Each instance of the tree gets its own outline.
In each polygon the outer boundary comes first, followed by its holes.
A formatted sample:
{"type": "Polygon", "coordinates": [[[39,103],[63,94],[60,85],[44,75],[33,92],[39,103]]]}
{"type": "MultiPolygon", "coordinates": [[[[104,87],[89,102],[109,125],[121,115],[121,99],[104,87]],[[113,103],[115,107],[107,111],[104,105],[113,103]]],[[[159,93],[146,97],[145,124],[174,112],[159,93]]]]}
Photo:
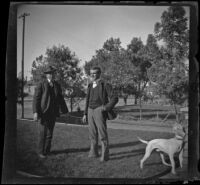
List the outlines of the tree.
{"type": "Polygon", "coordinates": [[[78,81],[74,83],[73,87],[67,88],[65,91],[65,97],[69,98],[70,100],[70,108],[72,113],[73,107],[74,107],[78,105],[79,108],[79,104],[81,100],[82,101],[84,97],[85,99],[86,93],[84,90],[83,84],[84,79],[80,78],[82,79],[76,80],[78,81]]]}
{"type": "Polygon", "coordinates": [[[121,49],[120,43],[121,45],[121,43],[119,38],[115,39],[111,37],[111,38],[107,40],[104,43],[102,48],[98,50],[96,50],[96,55],[92,57],[92,58],[90,61],[86,62],[84,68],[87,75],[89,75],[89,70],[90,72],[91,67],[95,66],[99,66],[102,70],[103,72],[101,78],[105,80],[106,81],[111,82],[112,78],[111,70],[114,60],[118,57],[114,57],[114,55],[120,56],[119,55],[119,53],[121,49]]]}
{"type": "Polygon", "coordinates": [[[107,81],[109,81],[110,77],[109,79],[109,73],[108,75],[107,70],[110,64],[110,55],[107,51],[102,48],[103,49],[100,49],[96,51],[96,55],[92,57],[93,58],[89,61],[85,63],[84,68],[85,71],[87,75],[90,75],[90,69],[95,66],[99,66],[103,72],[102,74],[102,78],[107,81]]]}
{"type": "MultiPolygon", "coordinates": [[[[56,68],[56,80],[60,83],[64,93],[67,89],[74,93],[76,90],[76,96],[78,90],[82,92],[84,88],[80,85],[81,83],[83,73],[82,73],[81,69],[78,65],[80,61],[76,56],[75,53],[72,53],[69,48],[63,45],[55,46],[55,45],[51,48],[47,48],[46,53],[46,57],[41,56],[37,57],[35,61],[33,61],[32,68],[32,70],[33,80],[37,82],[38,81],[42,79],[40,78],[44,78],[43,73],[43,72],[49,64],[50,65],[56,68]]],[[[73,107],[72,102],[75,102],[74,94],[72,97],[70,93],[70,97],[68,94],[66,97],[70,98],[71,106],[71,112],[73,107]]]]}
{"type": "Polygon", "coordinates": [[[189,46],[189,39],[188,35],[189,31],[187,27],[187,20],[188,20],[185,16],[185,11],[183,7],[179,6],[173,6],[168,8],[168,11],[164,11],[161,17],[161,22],[155,24],[155,28],[154,30],[157,40],[162,40],[165,44],[160,50],[161,55],[161,59],[152,65],[149,71],[149,78],[157,84],[156,88],[159,94],[163,94],[172,101],[171,102],[174,106],[177,117],[178,117],[177,110],[177,105],[181,105],[188,97],[188,74],[186,69],[185,62],[188,58],[189,46]]]}
{"type": "Polygon", "coordinates": [[[137,98],[142,96],[142,92],[145,88],[148,81],[147,75],[146,73],[151,64],[148,60],[147,56],[146,55],[147,51],[140,38],[133,38],[131,42],[127,47],[127,53],[131,62],[133,66],[133,69],[132,74],[134,75],[135,91],[136,101],[137,99],[137,98]]]}
{"type": "Polygon", "coordinates": [[[105,41],[102,48],[96,51],[96,54],[90,61],[86,62],[84,68],[87,75],[89,75],[89,71],[92,66],[100,66],[103,72],[102,75],[102,79],[112,84],[113,88],[115,91],[115,93],[121,94],[122,91],[127,88],[131,81],[133,82],[133,78],[131,68],[132,66],[129,60],[128,61],[126,50],[124,50],[121,46],[121,42],[119,38],[115,39],[111,37],[111,38],[105,41]]]}
{"type": "Polygon", "coordinates": [[[102,77],[102,78],[107,81],[111,80],[110,79],[110,75],[108,72],[108,68],[110,68],[110,66],[113,60],[112,61],[112,57],[111,57],[113,53],[118,54],[121,49],[121,45],[120,47],[121,42],[119,38],[115,39],[111,37],[111,38],[105,41],[102,48],[98,50],[96,50],[96,54],[92,58],[90,61],[86,62],[84,68],[87,75],[89,75],[89,70],[90,72],[91,67],[96,66],[102,67],[101,68],[103,72],[102,77]]]}
{"type": "Polygon", "coordinates": [[[107,67],[107,74],[109,74],[109,81],[113,86],[114,88],[120,92],[125,93],[125,89],[127,89],[128,85],[132,84],[134,79],[132,73],[132,65],[128,58],[126,51],[127,50],[122,49],[118,51],[114,51],[110,53],[110,64],[108,69],[107,67]]]}
{"type": "MultiPolygon", "coordinates": [[[[22,97],[27,97],[28,95],[28,93],[23,92],[23,94],[22,93],[22,74],[21,71],[18,75],[17,80],[17,103],[22,104],[22,100],[21,102],[22,95],[24,96],[22,97]]],[[[27,83],[27,80],[25,79],[24,78],[23,85],[24,87],[27,83]]]]}
{"type": "Polygon", "coordinates": [[[155,35],[158,40],[163,40],[166,45],[169,54],[173,55],[173,53],[179,57],[183,58],[188,57],[189,47],[189,32],[187,24],[188,18],[184,16],[186,13],[183,7],[179,6],[172,6],[168,8],[168,11],[164,11],[161,17],[161,22],[157,22],[155,25],[154,29],[155,35]]]}
{"type": "Polygon", "coordinates": [[[119,38],[115,39],[111,37],[111,38],[106,41],[103,45],[103,49],[107,51],[107,52],[120,51],[121,47],[121,42],[119,38]]]}
{"type": "Polygon", "coordinates": [[[140,120],[141,118],[142,110],[141,103],[141,99],[145,94],[145,89],[147,84],[149,80],[147,74],[147,70],[151,65],[151,64],[148,57],[147,56],[148,51],[146,47],[143,44],[140,38],[133,38],[131,42],[127,47],[127,54],[133,66],[132,69],[132,74],[134,79],[134,83],[132,85],[133,92],[135,96],[135,103],[137,103],[137,99],[139,98],[140,110],[140,120]]]}
{"type": "Polygon", "coordinates": [[[40,80],[45,78],[45,76],[43,72],[44,72],[48,64],[48,62],[44,56],[42,55],[38,56],[40,57],[35,57],[37,58],[33,61],[32,66],[31,75],[32,73],[32,79],[34,83],[38,83],[40,80]]]}
{"type": "Polygon", "coordinates": [[[159,48],[157,41],[154,35],[153,34],[149,34],[147,38],[147,42],[144,49],[145,49],[145,53],[144,54],[151,64],[156,63],[160,60],[162,55],[159,48]]]}

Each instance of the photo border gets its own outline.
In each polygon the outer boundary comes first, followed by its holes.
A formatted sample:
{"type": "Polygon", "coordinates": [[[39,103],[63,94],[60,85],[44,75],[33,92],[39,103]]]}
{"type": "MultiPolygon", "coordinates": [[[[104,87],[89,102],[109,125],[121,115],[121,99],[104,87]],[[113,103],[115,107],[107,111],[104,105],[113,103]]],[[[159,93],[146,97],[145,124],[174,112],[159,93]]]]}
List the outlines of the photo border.
{"type": "Polygon", "coordinates": [[[10,3],[8,23],[7,36],[6,56],[5,77],[6,77],[5,81],[6,85],[5,92],[6,100],[5,104],[6,110],[4,143],[3,157],[2,174],[2,183],[43,183],[47,182],[52,183],[90,183],[127,183],[154,182],[175,181],[168,179],[167,180],[155,179],[145,181],[141,179],[107,179],[73,178],[49,178],[47,179],[31,178],[22,177],[16,174],[16,154],[16,137],[17,123],[16,119],[17,81],[17,12],[17,7],[22,4],[33,5],[104,5],[114,5],[121,6],[125,5],[132,6],[171,6],[178,5],[190,7],[190,37],[189,60],[189,98],[188,143],[188,167],[189,181],[197,180],[199,177],[199,106],[199,66],[196,56],[198,52],[198,2],[194,1],[190,2],[186,1],[178,2],[157,2],[153,1],[149,2],[134,2],[130,1],[122,2],[118,1],[114,2],[95,1],[89,2],[90,1],[80,2],[46,2],[28,2],[18,3],[12,2],[10,3]]]}

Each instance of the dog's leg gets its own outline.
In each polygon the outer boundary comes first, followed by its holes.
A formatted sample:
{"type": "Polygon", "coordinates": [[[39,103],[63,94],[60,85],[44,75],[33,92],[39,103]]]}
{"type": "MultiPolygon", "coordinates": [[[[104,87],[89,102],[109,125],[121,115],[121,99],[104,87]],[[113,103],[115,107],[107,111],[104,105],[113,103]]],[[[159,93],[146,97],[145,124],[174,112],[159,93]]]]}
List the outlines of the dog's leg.
{"type": "Polygon", "coordinates": [[[172,168],[171,173],[176,174],[175,169],[175,164],[174,157],[172,153],[170,153],[169,156],[172,168]]]}
{"type": "Polygon", "coordinates": [[[140,168],[143,169],[143,164],[145,160],[149,157],[152,151],[152,147],[149,145],[147,145],[144,157],[141,159],[140,164],[140,168]]]}
{"type": "Polygon", "coordinates": [[[161,152],[160,154],[162,161],[163,164],[169,166],[171,166],[171,164],[169,164],[165,161],[164,156],[161,152]]]}
{"type": "Polygon", "coordinates": [[[182,149],[179,154],[179,159],[181,169],[183,166],[183,149],[182,149]]]}

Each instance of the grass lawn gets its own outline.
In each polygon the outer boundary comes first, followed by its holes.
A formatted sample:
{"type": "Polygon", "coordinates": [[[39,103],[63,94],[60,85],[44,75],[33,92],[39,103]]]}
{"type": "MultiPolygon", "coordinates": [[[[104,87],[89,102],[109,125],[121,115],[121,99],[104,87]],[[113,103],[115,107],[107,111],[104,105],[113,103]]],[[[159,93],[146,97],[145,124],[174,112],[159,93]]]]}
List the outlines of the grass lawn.
{"type": "Polygon", "coordinates": [[[39,159],[37,155],[37,124],[34,122],[18,120],[17,127],[17,169],[33,174],[49,177],[64,177],[87,178],[134,178],[138,179],[160,177],[170,172],[170,168],[162,164],[158,153],[154,152],[146,162],[143,170],[140,170],[139,165],[139,160],[143,157],[146,145],[137,141],[137,136],[148,140],[155,138],[168,138],[172,137],[172,134],[155,132],[108,129],[110,148],[110,160],[102,164],[98,159],[89,159],[88,156],[89,147],[88,128],[86,127],[71,126],[66,124],[56,124],[52,144],[52,154],[45,159],[39,159]]]}

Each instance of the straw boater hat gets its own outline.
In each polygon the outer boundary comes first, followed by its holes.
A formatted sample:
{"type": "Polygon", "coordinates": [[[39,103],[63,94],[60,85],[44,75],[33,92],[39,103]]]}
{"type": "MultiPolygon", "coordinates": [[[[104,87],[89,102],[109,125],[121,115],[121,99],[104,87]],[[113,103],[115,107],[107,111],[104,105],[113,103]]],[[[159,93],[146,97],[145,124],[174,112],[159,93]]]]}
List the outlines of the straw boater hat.
{"type": "Polygon", "coordinates": [[[43,72],[46,74],[51,74],[55,72],[57,70],[51,66],[48,66],[46,70],[43,72]]]}

